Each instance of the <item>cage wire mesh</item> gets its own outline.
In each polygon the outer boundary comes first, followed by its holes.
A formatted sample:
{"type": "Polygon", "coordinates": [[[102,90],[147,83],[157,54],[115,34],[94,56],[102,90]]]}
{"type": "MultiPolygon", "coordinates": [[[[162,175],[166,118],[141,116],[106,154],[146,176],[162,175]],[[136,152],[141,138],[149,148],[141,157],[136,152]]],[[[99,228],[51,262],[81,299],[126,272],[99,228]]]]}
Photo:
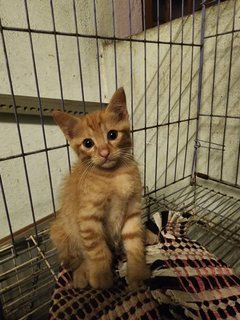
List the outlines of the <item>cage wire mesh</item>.
{"type": "Polygon", "coordinates": [[[123,86],[126,92],[131,122],[135,156],[140,166],[144,188],[144,210],[145,216],[163,208],[193,214],[193,221],[188,235],[197,240],[240,273],[240,203],[239,199],[240,177],[239,171],[240,153],[240,54],[240,2],[236,0],[220,1],[179,1],[177,9],[175,1],[165,1],[165,8],[160,1],[117,0],[59,1],[0,0],[1,32],[0,67],[0,130],[1,144],[0,153],[1,169],[0,184],[1,188],[0,213],[1,220],[0,235],[0,291],[1,299],[0,318],[15,319],[46,319],[53,287],[57,276],[58,264],[55,251],[50,242],[48,234],[49,224],[57,209],[57,194],[62,177],[70,168],[75,158],[50,116],[52,110],[59,109],[74,114],[83,114],[102,107],[106,104],[117,87],[123,86]],[[156,25],[149,24],[149,13],[152,7],[156,25]]]}

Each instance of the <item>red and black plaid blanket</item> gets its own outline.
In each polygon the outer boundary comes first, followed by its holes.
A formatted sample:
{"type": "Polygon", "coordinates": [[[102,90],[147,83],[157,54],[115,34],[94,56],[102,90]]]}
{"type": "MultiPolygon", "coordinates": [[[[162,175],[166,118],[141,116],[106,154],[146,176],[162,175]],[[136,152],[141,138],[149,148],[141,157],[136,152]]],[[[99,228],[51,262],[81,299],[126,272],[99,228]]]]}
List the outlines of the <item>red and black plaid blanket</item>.
{"type": "Polygon", "coordinates": [[[134,291],[129,290],[125,279],[126,271],[126,261],[120,261],[116,269],[115,284],[113,288],[104,290],[95,290],[89,287],[83,290],[72,288],[71,272],[64,269],[60,270],[58,279],[52,297],[52,304],[50,310],[50,319],[93,319],[109,320],[140,319],[144,320],[151,319],[175,320],[194,319],[212,320],[217,319],[240,319],[240,279],[234,275],[231,269],[195,241],[188,239],[185,235],[190,216],[176,213],[165,212],[154,216],[158,226],[152,222],[148,223],[148,227],[158,234],[158,243],[147,246],[147,261],[152,271],[152,278],[146,281],[146,286],[134,291]]]}

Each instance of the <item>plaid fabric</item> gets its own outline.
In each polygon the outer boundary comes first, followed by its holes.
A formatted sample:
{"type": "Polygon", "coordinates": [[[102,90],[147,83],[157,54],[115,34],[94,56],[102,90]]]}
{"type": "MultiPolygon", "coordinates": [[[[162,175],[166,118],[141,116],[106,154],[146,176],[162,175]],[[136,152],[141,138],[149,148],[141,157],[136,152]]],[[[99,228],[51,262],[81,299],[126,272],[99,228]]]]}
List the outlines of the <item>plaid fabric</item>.
{"type": "Polygon", "coordinates": [[[61,279],[62,284],[57,283],[53,297],[53,304],[50,310],[50,319],[110,319],[160,319],[160,307],[157,301],[152,296],[150,290],[141,289],[136,291],[129,291],[124,280],[122,279],[118,279],[115,284],[114,288],[110,289],[102,290],[87,289],[83,290],[70,288],[72,287],[68,284],[71,280],[71,276],[66,270],[62,270],[59,276],[59,280],[61,279]]]}
{"type": "Polygon", "coordinates": [[[184,216],[174,212],[164,212],[154,216],[154,222],[148,222],[148,227],[158,233],[161,239],[159,243],[147,247],[147,261],[152,271],[152,277],[146,282],[147,288],[141,288],[135,291],[129,291],[126,282],[126,261],[120,261],[116,272],[115,287],[105,290],[96,290],[89,288],[83,290],[71,288],[71,273],[64,269],[60,270],[59,277],[52,298],[52,305],[50,309],[50,319],[140,319],[162,319],[166,320],[181,319],[207,319],[211,320],[218,319],[240,319],[240,281],[225,264],[196,242],[184,237],[188,224],[191,223],[191,216],[187,214],[184,216]]]}

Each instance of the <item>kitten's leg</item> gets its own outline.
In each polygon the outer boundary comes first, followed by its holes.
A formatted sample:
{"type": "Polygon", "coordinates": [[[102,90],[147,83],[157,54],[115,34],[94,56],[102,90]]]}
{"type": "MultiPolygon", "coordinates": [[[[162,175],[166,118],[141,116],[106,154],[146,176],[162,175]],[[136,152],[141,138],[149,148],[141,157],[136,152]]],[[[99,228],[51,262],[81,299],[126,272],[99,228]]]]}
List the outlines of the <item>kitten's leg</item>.
{"type": "MultiPolygon", "coordinates": [[[[92,215],[87,217],[82,218],[79,222],[82,245],[85,260],[85,264],[84,266],[86,275],[89,283],[93,288],[100,289],[111,287],[113,283],[112,271],[111,268],[112,260],[112,256],[110,251],[107,245],[105,238],[102,221],[96,216],[92,215]]],[[[78,274],[84,271],[81,265],[75,272],[75,279],[78,279],[78,274]]],[[[75,281],[75,285],[78,286],[81,284],[75,281]]]]}
{"type": "Polygon", "coordinates": [[[127,257],[127,271],[129,286],[134,288],[142,284],[142,281],[150,277],[150,272],[147,266],[145,258],[144,232],[141,220],[141,206],[140,201],[133,199],[129,204],[124,224],[122,230],[122,236],[123,244],[127,257]]]}
{"type": "Polygon", "coordinates": [[[73,273],[73,286],[76,288],[85,288],[88,284],[87,267],[85,259],[80,265],[73,273]]]}
{"type": "Polygon", "coordinates": [[[52,225],[50,229],[50,237],[53,243],[57,249],[58,251],[59,256],[59,260],[67,269],[71,269],[74,270],[78,268],[81,263],[83,259],[83,257],[80,250],[70,241],[70,239],[66,233],[62,226],[62,224],[59,218],[57,218],[52,225]]]}

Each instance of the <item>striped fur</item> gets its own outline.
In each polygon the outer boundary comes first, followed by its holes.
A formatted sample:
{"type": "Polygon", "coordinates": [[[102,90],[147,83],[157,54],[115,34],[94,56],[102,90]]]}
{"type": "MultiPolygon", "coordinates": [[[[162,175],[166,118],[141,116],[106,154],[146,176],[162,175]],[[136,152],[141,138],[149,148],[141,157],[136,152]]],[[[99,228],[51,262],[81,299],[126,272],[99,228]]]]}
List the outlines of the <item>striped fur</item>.
{"type": "Polygon", "coordinates": [[[124,246],[128,260],[128,274],[130,286],[137,286],[150,275],[146,265],[141,217],[141,184],[139,172],[137,165],[131,154],[131,145],[130,130],[124,90],[120,88],[113,96],[107,108],[87,115],[78,119],[62,112],[55,112],[53,116],[79,158],[71,173],[65,180],[61,197],[61,208],[51,229],[51,238],[58,250],[61,261],[74,269],[73,279],[75,287],[84,287],[88,284],[95,288],[104,288],[112,286],[113,282],[112,271],[112,253],[110,248],[124,246]],[[117,130],[117,138],[112,140],[107,138],[107,133],[111,130],[117,130]],[[88,149],[84,144],[84,139],[90,139],[95,144],[88,149]],[[108,153],[107,159],[101,155],[108,153]]]}

